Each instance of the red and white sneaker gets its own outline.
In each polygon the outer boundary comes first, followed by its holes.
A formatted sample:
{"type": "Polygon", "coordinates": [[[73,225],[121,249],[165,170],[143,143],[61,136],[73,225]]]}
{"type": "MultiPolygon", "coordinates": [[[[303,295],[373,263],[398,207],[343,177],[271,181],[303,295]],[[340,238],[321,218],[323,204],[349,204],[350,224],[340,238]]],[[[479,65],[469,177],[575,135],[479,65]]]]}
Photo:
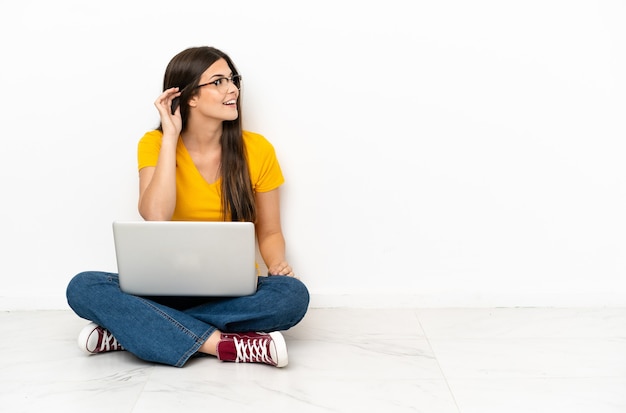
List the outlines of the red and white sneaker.
{"type": "Polygon", "coordinates": [[[285,367],[288,363],[288,357],[286,344],[281,332],[263,333],[252,333],[222,333],[221,338],[217,346],[217,356],[219,360],[225,361],[263,363],[278,367],[285,367]]]}
{"type": "Polygon", "coordinates": [[[109,331],[92,322],[82,329],[78,338],[78,345],[83,351],[89,354],[95,354],[103,352],[124,350],[124,349],[109,331]]]}

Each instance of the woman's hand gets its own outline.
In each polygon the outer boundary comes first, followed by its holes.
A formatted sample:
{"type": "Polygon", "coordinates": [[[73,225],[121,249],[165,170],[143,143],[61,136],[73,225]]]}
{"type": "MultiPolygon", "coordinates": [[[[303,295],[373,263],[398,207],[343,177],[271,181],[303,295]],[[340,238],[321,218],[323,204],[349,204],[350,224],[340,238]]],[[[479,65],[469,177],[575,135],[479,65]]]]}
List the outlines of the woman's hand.
{"type": "Polygon", "coordinates": [[[154,103],[159,113],[164,135],[175,135],[177,139],[182,129],[182,120],[180,112],[180,106],[178,106],[173,115],[171,109],[173,100],[179,97],[181,93],[178,87],[168,89],[161,94],[154,103]]]}
{"type": "Polygon", "coordinates": [[[283,276],[288,276],[296,278],[298,278],[294,273],[292,267],[286,262],[280,262],[280,263],[273,265],[272,266],[268,268],[268,271],[269,275],[274,276],[282,275],[283,276]]]}

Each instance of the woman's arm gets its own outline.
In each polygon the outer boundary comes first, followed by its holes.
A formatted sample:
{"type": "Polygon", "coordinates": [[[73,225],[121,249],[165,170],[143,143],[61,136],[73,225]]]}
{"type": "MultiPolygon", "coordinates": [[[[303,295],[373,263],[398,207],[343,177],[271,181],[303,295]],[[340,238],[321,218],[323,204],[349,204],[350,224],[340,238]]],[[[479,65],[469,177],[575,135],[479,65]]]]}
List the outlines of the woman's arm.
{"type": "Polygon", "coordinates": [[[268,268],[269,275],[280,275],[295,276],[291,267],[287,262],[285,256],[285,241],[282,231],[280,213],[280,202],[279,189],[275,189],[268,192],[255,193],[255,197],[257,214],[257,219],[255,225],[257,238],[261,255],[268,268]]]}
{"type": "Polygon", "coordinates": [[[163,133],[161,147],[156,167],[143,167],[139,173],[139,198],[138,207],[140,215],[146,220],[170,220],[174,212],[176,201],[176,148],[182,125],[179,107],[173,115],[170,108],[172,100],[179,95],[178,88],[173,88],[166,91],[155,101],[155,105],[160,114],[163,133]]]}

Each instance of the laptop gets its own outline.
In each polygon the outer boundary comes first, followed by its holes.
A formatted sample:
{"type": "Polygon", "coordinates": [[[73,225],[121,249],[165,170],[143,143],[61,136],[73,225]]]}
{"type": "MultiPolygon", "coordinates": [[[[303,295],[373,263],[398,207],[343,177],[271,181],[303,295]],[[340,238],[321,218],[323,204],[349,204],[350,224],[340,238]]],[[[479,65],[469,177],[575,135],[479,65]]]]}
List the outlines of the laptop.
{"type": "Polygon", "coordinates": [[[113,232],[117,264],[121,290],[127,293],[144,296],[184,296],[229,297],[251,295],[257,290],[256,249],[254,224],[249,222],[143,221],[113,221],[113,232]]]}

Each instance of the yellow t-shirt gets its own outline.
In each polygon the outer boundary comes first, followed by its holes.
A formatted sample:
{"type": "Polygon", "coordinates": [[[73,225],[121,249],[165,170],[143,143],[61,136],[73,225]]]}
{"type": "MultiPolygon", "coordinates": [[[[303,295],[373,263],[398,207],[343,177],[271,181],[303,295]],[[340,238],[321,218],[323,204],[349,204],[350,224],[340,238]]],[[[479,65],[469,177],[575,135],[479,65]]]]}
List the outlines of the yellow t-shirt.
{"type": "MultiPolygon", "coordinates": [[[[181,138],[178,139],[176,157],[176,183],[177,193],[176,206],[171,220],[186,221],[219,221],[223,219],[220,195],[220,179],[210,184],[206,182],[197,169],[181,138]]],[[[260,134],[244,131],[243,136],[252,186],[255,192],[267,192],[277,188],[285,181],[272,144],[260,134]]],[[[151,166],[156,166],[161,146],[162,132],[157,129],[146,133],[140,140],[138,144],[138,169],[151,166]]]]}

